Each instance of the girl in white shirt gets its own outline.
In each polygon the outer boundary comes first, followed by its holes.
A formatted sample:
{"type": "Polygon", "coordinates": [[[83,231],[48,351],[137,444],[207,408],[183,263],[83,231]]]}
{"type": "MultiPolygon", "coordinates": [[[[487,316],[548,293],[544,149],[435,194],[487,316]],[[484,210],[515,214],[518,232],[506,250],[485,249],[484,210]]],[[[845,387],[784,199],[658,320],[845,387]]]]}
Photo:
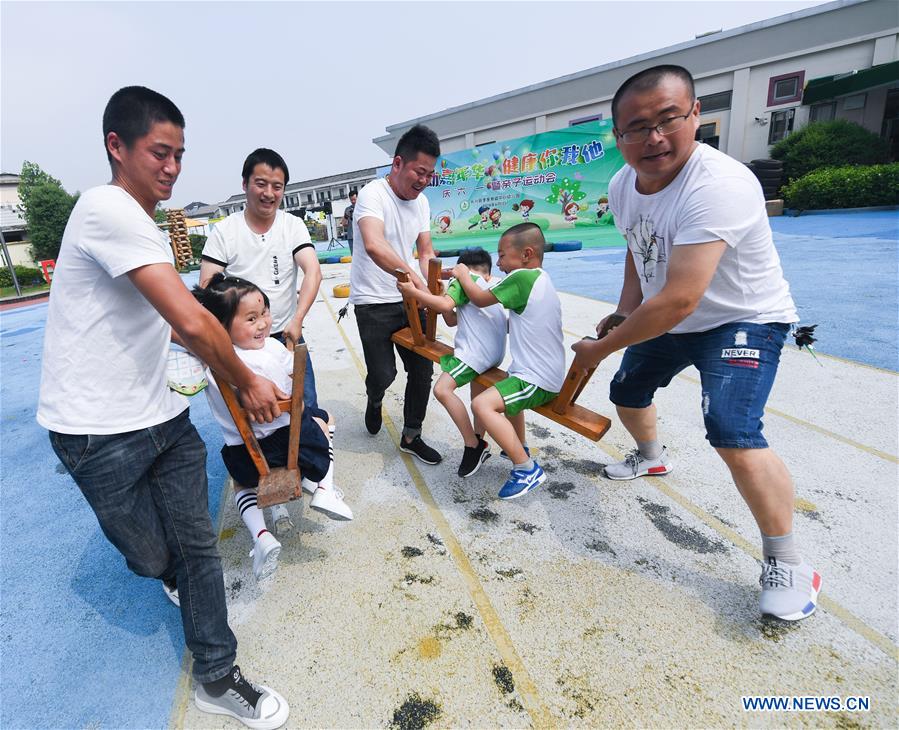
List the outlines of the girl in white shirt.
{"type": "MultiPolygon", "coordinates": [[[[271,380],[286,394],[292,391],[293,354],[278,341],[270,337],[272,322],[268,297],[254,284],[246,280],[216,273],[205,288],[195,287],[193,294],[222,324],[230,336],[237,355],[253,371],[271,380]]],[[[242,518],[254,540],[254,569],[257,579],[267,578],[276,568],[281,546],[266,526],[264,515],[257,505],[258,473],[210,372],[209,385],[206,391],[211,409],[222,430],[225,445],[222,449],[223,460],[236,485],[235,501],[242,518]]],[[[343,499],[343,493],[333,484],[333,420],[326,411],[306,407],[302,415],[298,466],[303,477],[303,489],[312,494],[311,507],[336,520],[352,520],[352,512],[343,499]]],[[[268,464],[273,468],[287,465],[290,414],[283,413],[271,423],[250,424],[268,464]]],[[[287,532],[292,526],[285,505],[276,505],[272,510],[272,517],[280,532],[287,532]]]]}

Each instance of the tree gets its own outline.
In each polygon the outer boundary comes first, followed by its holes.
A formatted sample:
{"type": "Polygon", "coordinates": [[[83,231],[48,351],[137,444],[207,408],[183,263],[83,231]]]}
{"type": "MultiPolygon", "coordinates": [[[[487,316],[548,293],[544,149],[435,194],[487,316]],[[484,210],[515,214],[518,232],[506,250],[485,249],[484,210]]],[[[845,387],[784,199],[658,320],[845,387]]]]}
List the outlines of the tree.
{"type": "Polygon", "coordinates": [[[23,163],[20,175],[20,180],[17,191],[20,200],[19,211],[25,216],[31,196],[31,192],[36,186],[44,184],[51,184],[61,188],[61,182],[42,170],[39,165],[26,160],[23,163]]]}
{"type": "Polygon", "coordinates": [[[207,239],[206,235],[198,234],[189,234],[189,240],[192,252],[192,255],[195,260],[199,260],[201,257],[203,248],[207,239]]]}
{"type": "Polygon", "coordinates": [[[889,162],[889,152],[887,143],[877,135],[852,122],[838,119],[826,122],[811,123],[773,146],[770,153],[772,158],[783,161],[784,178],[787,182],[801,178],[809,172],[825,167],[840,167],[850,165],[869,165],[889,162]]]}
{"type": "Polygon", "coordinates": [[[31,187],[28,196],[28,203],[24,213],[31,243],[31,254],[34,260],[53,259],[57,258],[64,230],[71,212],[77,200],[77,196],[69,195],[57,181],[41,183],[31,187]]]}

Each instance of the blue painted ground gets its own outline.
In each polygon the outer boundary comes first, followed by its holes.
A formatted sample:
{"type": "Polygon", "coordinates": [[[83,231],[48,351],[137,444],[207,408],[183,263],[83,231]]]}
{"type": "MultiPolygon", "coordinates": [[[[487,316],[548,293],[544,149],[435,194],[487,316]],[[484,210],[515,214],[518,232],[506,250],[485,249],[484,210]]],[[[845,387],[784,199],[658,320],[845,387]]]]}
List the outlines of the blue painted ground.
{"type": "MultiPolygon", "coordinates": [[[[803,324],[818,324],[816,349],[822,352],[893,370],[899,370],[897,335],[899,264],[899,210],[855,213],[839,213],[770,219],[781,261],[803,324]]],[[[625,246],[583,250],[575,253],[548,253],[544,264],[558,289],[614,303],[618,301],[623,273],[625,246]]]]}
{"type": "MultiPolygon", "coordinates": [[[[164,597],[157,582],[133,576],[99,530],[95,518],[69,477],[61,472],[44,431],[35,420],[46,303],[0,313],[0,363],[2,378],[0,469],[2,548],[0,555],[0,646],[2,650],[0,728],[166,728],[184,651],[180,614],[164,597]]],[[[896,353],[898,212],[845,214],[772,219],[778,247],[804,322],[819,322],[820,350],[896,370],[896,353]]],[[[546,264],[559,288],[608,301],[618,300],[624,251],[623,246],[547,256],[546,264]]],[[[210,512],[216,516],[225,473],[218,455],[222,439],[202,396],[192,401],[191,415],[207,444],[210,512]]]]}
{"type": "MultiPolygon", "coordinates": [[[[2,439],[0,443],[0,473],[2,477],[2,551],[0,555],[0,644],[2,648],[0,728],[167,728],[184,648],[180,612],[164,597],[158,582],[131,575],[118,552],[107,542],[80,493],[53,453],[45,430],[35,422],[46,303],[0,312],[0,364],[2,375],[2,439]]],[[[225,472],[217,453],[221,446],[220,432],[202,396],[192,399],[191,416],[207,444],[210,510],[216,516],[225,472]]]]}

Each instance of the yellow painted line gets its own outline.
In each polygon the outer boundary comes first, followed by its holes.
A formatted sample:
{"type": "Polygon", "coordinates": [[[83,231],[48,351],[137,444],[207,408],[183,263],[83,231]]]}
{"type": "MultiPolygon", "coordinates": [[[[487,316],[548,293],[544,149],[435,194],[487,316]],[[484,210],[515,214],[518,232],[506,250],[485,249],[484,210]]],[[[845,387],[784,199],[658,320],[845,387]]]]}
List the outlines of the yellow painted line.
{"type": "MultiPolygon", "coordinates": [[[[427,510],[429,515],[463,579],[470,596],[480,614],[485,626],[503,661],[512,674],[523,705],[530,717],[533,728],[553,728],[559,725],[541,699],[539,693],[498,614],[491,602],[473,567],[445,517],[435,501],[423,477],[410,455],[398,451],[427,510]]],[[[342,326],[338,322],[330,303],[323,297],[326,305],[363,381],[365,377],[366,370],[342,326]]],[[[391,438],[398,449],[400,436],[395,425],[385,409],[384,421],[391,438]]]]}
{"type": "MultiPolygon", "coordinates": [[[[749,556],[758,561],[762,559],[761,551],[737,532],[712,515],[701,508],[671,486],[672,477],[642,477],[649,484],[692,514],[704,524],[732,543],[749,556]]],[[[892,640],[869,625],[851,611],[829,597],[825,594],[820,595],[818,604],[840,620],[851,630],[863,637],[886,654],[889,658],[899,661],[899,648],[892,640]]],[[[617,461],[624,459],[624,454],[617,449],[604,443],[599,443],[601,449],[617,461]]],[[[824,591],[827,585],[825,576],[824,591]]]]}

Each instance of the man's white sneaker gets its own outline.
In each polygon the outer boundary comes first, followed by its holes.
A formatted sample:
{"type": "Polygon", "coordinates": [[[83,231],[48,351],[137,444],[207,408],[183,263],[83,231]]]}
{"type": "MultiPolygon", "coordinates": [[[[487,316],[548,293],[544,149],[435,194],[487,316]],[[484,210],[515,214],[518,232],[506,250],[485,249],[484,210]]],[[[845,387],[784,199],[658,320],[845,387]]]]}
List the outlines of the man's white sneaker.
{"type": "Polygon", "coordinates": [[[342,491],[335,487],[329,489],[319,486],[314,495],[310,503],[310,507],[324,514],[330,518],[336,520],[343,520],[347,521],[353,519],[353,514],[350,508],[344,501],[342,491]]]}
{"type": "Polygon", "coordinates": [[[638,449],[634,450],[625,457],[624,461],[604,466],[604,474],[607,478],[615,480],[629,480],[644,476],[659,476],[667,474],[674,468],[668,458],[667,449],[663,448],[660,456],[656,459],[648,459],[641,455],[638,449]]]}
{"type": "Polygon", "coordinates": [[[294,526],[285,504],[276,504],[271,507],[271,511],[272,523],[274,527],[274,531],[280,538],[290,533],[294,526]]]}
{"type": "Polygon", "coordinates": [[[788,621],[798,621],[811,615],[816,609],[818,595],[822,584],[821,576],[806,561],[796,565],[779,562],[772,556],[762,566],[762,573],[759,580],[762,587],[760,608],[763,615],[769,615],[788,621]]]}
{"type": "Polygon", "coordinates": [[[268,531],[264,531],[257,539],[253,548],[250,552],[250,556],[253,557],[253,570],[257,580],[262,580],[271,575],[276,570],[278,563],[278,559],[281,549],[281,543],[268,531]]]}

